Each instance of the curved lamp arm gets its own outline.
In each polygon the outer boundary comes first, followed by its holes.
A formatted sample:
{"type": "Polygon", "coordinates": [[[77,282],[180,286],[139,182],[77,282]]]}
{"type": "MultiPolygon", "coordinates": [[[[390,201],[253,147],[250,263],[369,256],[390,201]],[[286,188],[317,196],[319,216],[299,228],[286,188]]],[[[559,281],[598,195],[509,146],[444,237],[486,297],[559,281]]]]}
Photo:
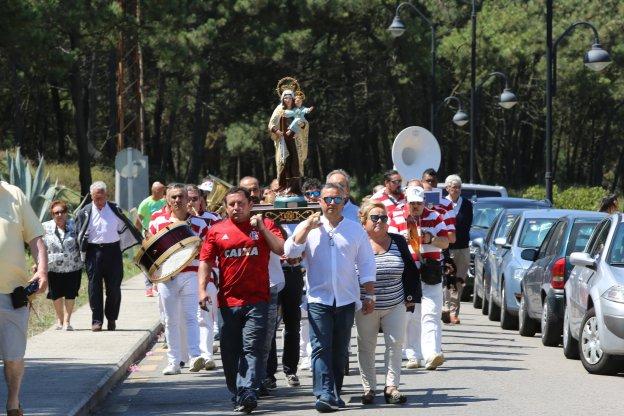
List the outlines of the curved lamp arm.
{"type": "Polygon", "coordinates": [[[477,91],[479,91],[487,81],[494,77],[497,77],[504,81],[504,88],[507,89],[509,88],[508,78],[505,73],[499,71],[495,71],[491,73],[480,82],[476,88],[477,91]]]}
{"type": "Polygon", "coordinates": [[[396,9],[395,16],[399,16],[400,12],[401,9],[407,7],[411,8],[414,11],[430,26],[433,27],[434,23],[430,20],[415,6],[411,3],[407,2],[403,2],[398,5],[396,9]]]}

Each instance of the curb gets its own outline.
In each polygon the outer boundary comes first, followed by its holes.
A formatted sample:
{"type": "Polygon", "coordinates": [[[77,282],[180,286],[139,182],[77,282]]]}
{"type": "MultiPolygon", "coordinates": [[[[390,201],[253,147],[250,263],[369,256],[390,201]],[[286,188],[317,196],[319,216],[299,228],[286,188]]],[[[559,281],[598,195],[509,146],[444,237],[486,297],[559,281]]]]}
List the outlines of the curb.
{"type": "Polygon", "coordinates": [[[90,414],[105,398],[108,394],[122,379],[126,377],[130,366],[144,356],[156,340],[158,335],[163,329],[162,323],[158,322],[151,329],[147,330],[145,334],[134,346],[112,369],[107,372],[95,386],[88,395],[84,398],[67,413],[71,416],[85,416],[90,414]]]}

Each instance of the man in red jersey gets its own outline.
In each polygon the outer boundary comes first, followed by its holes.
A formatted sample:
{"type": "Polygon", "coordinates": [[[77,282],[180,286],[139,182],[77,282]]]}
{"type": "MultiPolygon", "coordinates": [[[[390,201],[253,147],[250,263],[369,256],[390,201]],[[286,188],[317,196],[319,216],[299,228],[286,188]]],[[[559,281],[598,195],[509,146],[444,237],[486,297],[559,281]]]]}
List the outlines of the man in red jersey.
{"type": "Polygon", "coordinates": [[[269,284],[269,258],[271,251],[279,256],[283,254],[284,241],[278,227],[270,219],[262,219],[261,215],[251,216],[251,209],[253,205],[249,192],[240,186],[229,190],[225,197],[226,209],[228,218],[212,226],[207,235],[201,250],[199,275],[200,281],[199,298],[200,306],[217,301],[221,318],[220,336],[223,347],[221,352],[224,372],[228,389],[234,396],[235,410],[248,413],[257,407],[257,398],[255,390],[260,389],[260,376],[267,361],[263,359],[268,329],[268,308],[270,299],[269,284]],[[216,300],[212,298],[206,290],[208,283],[212,281],[211,270],[218,263],[219,273],[219,291],[216,300]]]}

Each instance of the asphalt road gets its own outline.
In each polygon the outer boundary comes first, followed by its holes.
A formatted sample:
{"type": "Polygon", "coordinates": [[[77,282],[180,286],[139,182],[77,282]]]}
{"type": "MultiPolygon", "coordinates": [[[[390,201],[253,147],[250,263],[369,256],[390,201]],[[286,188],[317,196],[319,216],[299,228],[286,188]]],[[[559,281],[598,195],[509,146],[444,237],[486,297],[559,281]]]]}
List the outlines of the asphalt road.
{"type": "MultiPolygon", "coordinates": [[[[340,412],[349,414],[404,415],[415,411],[424,415],[504,415],[509,414],[532,415],[621,415],[624,408],[624,373],[617,376],[596,376],[588,374],[579,361],[565,359],[560,348],[543,347],[539,338],[522,338],[515,332],[501,330],[497,322],[490,322],[469,304],[462,305],[462,325],[444,325],[443,347],[447,362],[436,371],[416,370],[404,370],[401,380],[401,391],[408,396],[408,403],[402,406],[386,405],[378,395],[376,405],[363,407],[360,402],[361,387],[355,354],[351,355],[351,375],[345,379],[343,398],[348,407],[340,412]]],[[[97,413],[99,415],[214,415],[233,414],[219,361],[217,370],[190,374],[186,368],[179,376],[162,376],[160,372],[166,363],[165,352],[158,342],[133,373],[109,395],[97,413]]],[[[262,400],[254,414],[289,414],[301,416],[318,414],[313,407],[310,371],[299,372],[302,384],[298,389],[289,387],[281,376],[273,397],[262,400]]],[[[380,336],[377,360],[378,382],[383,383],[383,338],[380,336]]]]}

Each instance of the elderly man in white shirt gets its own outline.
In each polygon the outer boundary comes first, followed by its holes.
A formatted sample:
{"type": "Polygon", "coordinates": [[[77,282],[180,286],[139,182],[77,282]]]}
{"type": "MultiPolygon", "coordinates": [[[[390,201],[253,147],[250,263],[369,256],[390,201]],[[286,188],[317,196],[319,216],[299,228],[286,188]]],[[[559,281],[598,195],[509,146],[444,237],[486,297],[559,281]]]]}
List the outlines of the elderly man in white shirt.
{"type": "Polygon", "coordinates": [[[316,409],[320,412],[329,412],[345,406],[340,396],[343,381],[345,364],[348,359],[348,348],[355,311],[361,309],[366,314],[373,311],[375,302],[374,287],[376,272],[374,254],[369,244],[367,234],[359,223],[343,217],[342,211],[345,202],[344,189],[338,184],[329,183],[324,186],[321,195],[320,204],[323,215],[315,214],[297,226],[293,235],[285,242],[285,254],[289,257],[299,257],[304,255],[306,259],[308,289],[307,293],[308,313],[311,331],[313,383],[313,392],[316,397],[316,409]],[[365,289],[365,295],[360,300],[360,284],[365,289]]]}

